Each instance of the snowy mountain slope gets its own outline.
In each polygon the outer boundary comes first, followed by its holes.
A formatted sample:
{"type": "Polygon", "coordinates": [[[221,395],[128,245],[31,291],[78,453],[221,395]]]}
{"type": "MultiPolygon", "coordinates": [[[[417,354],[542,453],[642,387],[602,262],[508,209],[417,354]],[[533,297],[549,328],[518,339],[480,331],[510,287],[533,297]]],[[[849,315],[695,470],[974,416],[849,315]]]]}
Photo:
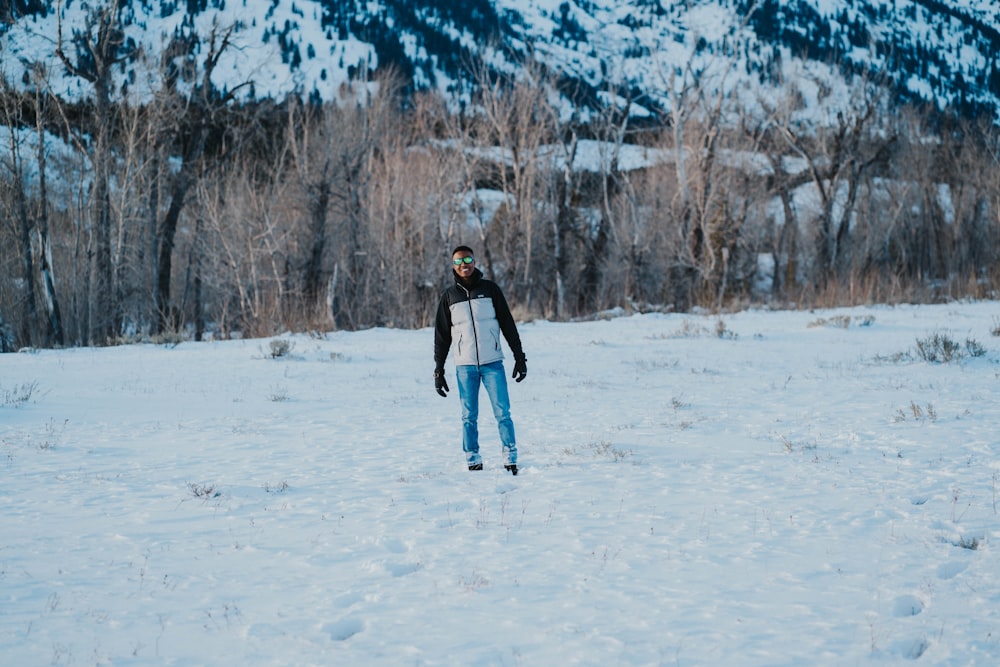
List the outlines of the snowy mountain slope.
{"type": "MultiPolygon", "coordinates": [[[[267,2],[212,0],[130,0],[122,8],[127,59],[118,72],[120,87],[140,94],[158,80],[158,60],[171,44],[187,44],[180,57],[203,61],[212,29],[233,28],[233,44],[217,67],[214,83],[223,90],[248,81],[247,97],[281,97],[291,92],[332,100],[346,78],[391,65],[399,69],[417,89],[439,89],[459,104],[469,98],[479,62],[494,72],[515,72],[524,58],[534,59],[558,77],[577,108],[593,108],[605,90],[628,95],[636,104],[656,112],[670,107],[671,92],[693,76],[709,86],[753,89],[760,86],[779,86],[802,70],[801,59],[821,73],[834,63],[831,73],[877,72],[897,88],[899,101],[920,102],[1000,118],[1000,6],[991,0],[693,0],[685,3],[666,0],[474,0],[445,4],[423,0],[274,0],[267,2]]],[[[57,21],[62,19],[66,36],[85,27],[88,16],[107,3],[22,0],[7,4],[0,29],[1,70],[10,80],[28,83],[33,62],[45,62],[50,84],[60,96],[86,96],[87,85],[67,76],[55,56],[57,21]]]]}

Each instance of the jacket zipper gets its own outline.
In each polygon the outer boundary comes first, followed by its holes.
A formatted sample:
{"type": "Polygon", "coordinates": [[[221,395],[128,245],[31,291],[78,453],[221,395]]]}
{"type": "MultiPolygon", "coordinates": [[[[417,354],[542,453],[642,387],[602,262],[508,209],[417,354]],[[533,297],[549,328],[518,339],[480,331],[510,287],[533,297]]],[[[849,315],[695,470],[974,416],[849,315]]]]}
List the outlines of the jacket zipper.
{"type": "Polygon", "coordinates": [[[472,326],[473,338],[473,342],[477,364],[476,362],[477,369],[481,365],[479,362],[480,358],[478,344],[478,332],[473,310],[471,304],[471,290],[467,289],[462,283],[455,282],[467,295],[467,305],[469,310],[470,320],[472,326]]]}

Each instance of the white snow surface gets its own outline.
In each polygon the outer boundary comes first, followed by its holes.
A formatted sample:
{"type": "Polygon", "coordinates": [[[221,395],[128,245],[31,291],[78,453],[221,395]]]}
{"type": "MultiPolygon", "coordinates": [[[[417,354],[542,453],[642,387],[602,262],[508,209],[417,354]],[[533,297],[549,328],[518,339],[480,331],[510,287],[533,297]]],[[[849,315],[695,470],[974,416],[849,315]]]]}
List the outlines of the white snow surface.
{"type": "Polygon", "coordinates": [[[292,351],[274,359],[269,339],[27,352],[0,356],[0,654],[5,665],[483,665],[994,665],[1000,661],[1000,582],[996,552],[1000,387],[997,302],[806,311],[754,311],[721,315],[646,314],[577,323],[521,322],[529,376],[510,386],[522,473],[514,478],[503,470],[496,427],[484,395],[480,425],[485,471],[468,472],[461,452],[458,392],[443,400],[433,391],[432,331],[376,330],[285,337],[292,351]],[[986,353],[946,364],[921,360],[916,343],[937,334],[982,345],[986,353]]]}
{"type": "MultiPolygon", "coordinates": [[[[856,91],[831,64],[799,61],[793,50],[764,45],[745,23],[745,4],[730,0],[592,0],[573,2],[558,0],[492,0],[493,8],[516,34],[510,44],[556,71],[576,76],[598,89],[635,88],[664,108],[673,108],[677,95],[692,85],[691,71],[706,90],[724,90],[739,97],[744,114],[761,114],[758,99],[781,99],[789,94],[803,104],[794,115],[820,123],[847,109],[856,91]],[[761,85],[757,72],[775,53],[780,54],[785,85],[761,85]],[[582,34],[560,38],[564,11],[571,24],[578,26],[582,34]],[[697,47],[701,37],[714,45],[710,50],[697,47]]],[[[323,14],[345,17],[357,10],[356,21],[390,11],[377,0],[362,4],[298,0],[181,2],[133,1],[122,4],[123,34],[146,57],[115,67],[116,94],[135,102],[149,99],[161,86],[160,55],[174,36],[194,32],[203,42],[200,52],[205,57],[213,30],[219,38],[233,28],[229,43],[213,72],[212,81],[221,90],[234,92],[239,99],[318,94],[323,100],[339,101],[352,69],[377,69],[380,57],[365,35],[345,35],[323,24],[323,14]]],[[[988,28],[1000,22],[1000,4],[993,0],[949,0],[936,7],[919,0],[803,0],[788,11],[809,9],[833,27],[846,28],[847,21],[891,42],[894,34],[905,33],[927,48],[951,54],[952,73],[943,76],[977,82],[995,59],[990,51],[989,35],[971,27],[964,28],[942,8],[975,18],[988,28]]],[[[44,86],[65,99],[90,99],[93,87],[81,78],[68,75],[56,52],[59,19],[68,38],[73,29],[82,29],[101,2],[49,0],[49,12],[23,16],[0,32],[0,74],[19,84],[46,71],[44,86]]],[[[453,90],[451,75],[426,61],[429,56],[422,35],[400,25],[399,39],[415,70],[417,85],[433,85],[452,102],[469,102],[453,90]]],[[[475,36],[446,21],[430,20],[433,27],[475,50],[500,69],[517,67],[507,57],[478,42],[475,36]]],[[[912,77],[905,83],[911,90],[943,105],[955,102],[958,90],[934,88],[931,82],[912,77]]],[[[848,53],[854,62],[879,70],[886,66],[883,56],[871,49],[855,48],[848,53]]],[[[966,86],[967,98],[994,106],[996,97],[984,87],[966,86]]],[[[635,115],[649,113],[633,99],[635,115]]]]}

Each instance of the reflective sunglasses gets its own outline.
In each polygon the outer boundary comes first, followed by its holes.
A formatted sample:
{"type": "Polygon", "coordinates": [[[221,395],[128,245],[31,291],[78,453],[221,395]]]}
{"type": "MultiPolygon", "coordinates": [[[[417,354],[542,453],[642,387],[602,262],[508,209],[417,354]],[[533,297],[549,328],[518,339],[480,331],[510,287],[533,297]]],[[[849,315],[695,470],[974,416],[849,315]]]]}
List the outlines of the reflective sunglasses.
{"type": "Polygon", "coordinates": [[[453,259],[453,264],[456,266],[460,266],[464,263],[465,264],[471,264],[475,261],[473,256],[468,256],[466,257],[453,259]]]}

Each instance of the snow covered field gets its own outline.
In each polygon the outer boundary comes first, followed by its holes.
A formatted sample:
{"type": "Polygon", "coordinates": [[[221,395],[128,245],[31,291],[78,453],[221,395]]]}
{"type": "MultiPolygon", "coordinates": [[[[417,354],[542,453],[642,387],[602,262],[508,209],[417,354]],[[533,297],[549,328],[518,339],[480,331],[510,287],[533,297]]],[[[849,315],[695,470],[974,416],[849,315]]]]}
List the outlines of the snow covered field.
{"type": "Polygon", "coordinates": [[[458,395],[443,400],[433,391],[432,331],[379,330],[286,338],[291,351],[275,359],[271,339],[32,352],[0,356],[0,654],[4,665],[304,666],[309,665],[994,665],[1000,663],[1000,569],[996,549],[1000,460],[1000,308],[996,302],[804,312],[753,311],[722,316],[646,315],[583,323],[522,323],[529,377],[510,388],[523,472],[515,478],[503,471],[493,416],[485,409],[480,424],[486,470],[473,474],[463,466],[458,395]],[[958,361],[931,363],[918,353],[934,339],[958,342],[958,361]]]}

